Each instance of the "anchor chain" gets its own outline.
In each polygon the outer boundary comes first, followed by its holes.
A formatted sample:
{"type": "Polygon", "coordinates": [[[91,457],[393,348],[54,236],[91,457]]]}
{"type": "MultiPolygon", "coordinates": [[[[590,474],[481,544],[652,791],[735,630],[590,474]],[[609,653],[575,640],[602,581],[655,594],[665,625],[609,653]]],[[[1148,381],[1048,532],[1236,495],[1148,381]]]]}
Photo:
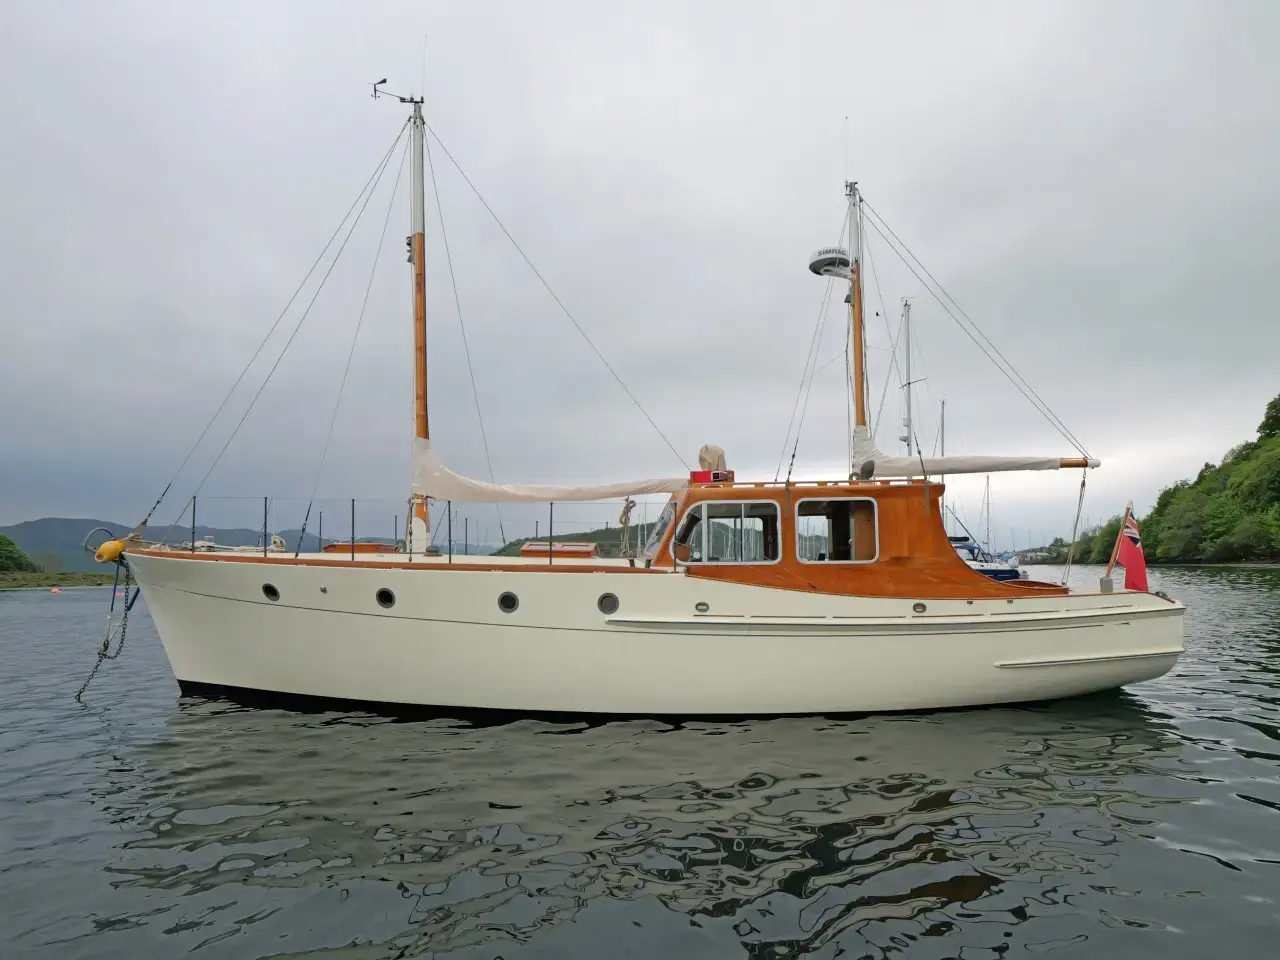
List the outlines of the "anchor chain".
{"type": "Polygon", "coordinates": [[[134,587],[133,596],[128,595],[132,584],[131,570],[126,562],[119,560],[112,590],[112,603],[107,619],[107,628],[97,654],[93,667],[75,695],[75,701],[83,704],[83,695],[105,661],[118,659],[124,650],[129,614],[140,593],[140,588],[134,587]],[[125,573],[123,612],[118,622],[113,622],[115,602],[119,584],[121,567],[125,573]],[[114,652],[111,651],[111,642],[118,637],[114,652]]]}

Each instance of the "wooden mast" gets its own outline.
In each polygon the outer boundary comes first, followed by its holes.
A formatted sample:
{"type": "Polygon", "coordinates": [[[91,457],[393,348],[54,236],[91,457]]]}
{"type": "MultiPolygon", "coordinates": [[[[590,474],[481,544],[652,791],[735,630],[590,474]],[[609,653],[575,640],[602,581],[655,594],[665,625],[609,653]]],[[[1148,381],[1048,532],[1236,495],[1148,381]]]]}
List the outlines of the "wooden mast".
{"type": "Polygon", "coordinates": [[[868,427],[867,417],[864,358],[864,329],[861,266],[862,239],[861,232],[861,199],[856,183],[846,182],[848,201],[848,234],[850,246],[851,271],[850,278],[851,332],[853,359],[853,389],[854,395],[855,429],[868,427]]]}
{"type": "MultiPolygon", "coordinates": [[[[425,248],[424,145],[424,119],[422,113],[422,100],[414,100],[411,122],[411,188],[410,259],[413,269],[413,288],[414,362],[414,437],[420,439],[429,439],[427,368],[425,248]]],[[[413,508],[414,517],[422,522],[424,531],[429,532],[429,517],[425,497],[415,497],[413,508]]]]}
{"type": "MultiPolygon", "coordinates": [[[[869,440],[865,362],[865,334],[863,294],[861,271],[862,247],[862,220],[861,197],[856,183],[846,181],[846,190],[848,201],[848,221],[847,234],[849,242],[850,268],[850,297],[851,346],[853,355],[854,436],[869,440]]],[[[860,544],[876,542],[876,518],[870,511],[856,511],[852,518],[850,551],[852,556],[860,544]]]]}

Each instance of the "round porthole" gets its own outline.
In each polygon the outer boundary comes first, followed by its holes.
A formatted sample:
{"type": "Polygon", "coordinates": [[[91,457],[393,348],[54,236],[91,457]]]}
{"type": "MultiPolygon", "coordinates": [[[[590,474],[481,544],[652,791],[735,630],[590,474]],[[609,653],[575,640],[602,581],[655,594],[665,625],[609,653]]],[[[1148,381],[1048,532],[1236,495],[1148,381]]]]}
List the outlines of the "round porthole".
{"type": "Polygon", "coordinates": [[[277,587],[269,583],[265,583],[262,587],[262,591],[265,598],[274,603],[280,599],[280,593],[277,587]]]}
{"type": "Polygon", "coordinates": [[[696,612],[704,614],[709,611],[709,604],[706,602],[701,602],[701,601],[695,604],[695,608],[696,612]]]}
{"type": "Polygon", "coordinates": [[[389,588],[380,588],[375,595],[376,600],[379,605],[385,609],[389,609],[394,606],[396,599],[394,593],[389,588]]]}
{"type": "Polygon", "coordinates": [[[498,605],[501,610],[506,613],[512,613],[518,608],[519,602],[518,598],[513,592],[503,592],[498,599],[498,605]]]}
{"type": "Polygon", "coordinates": [[[913,611],[918,614],[926,612],[927,606],[922,602],[915,602],[912,607],[913,611]]]}
{"type": "Polygon", "coordinates": [[[602,593],[599,598],[597,604],[599,611],[609,616],[616,613],[619,608],[619,601],[615,594],[609,593],[602,593]]]}

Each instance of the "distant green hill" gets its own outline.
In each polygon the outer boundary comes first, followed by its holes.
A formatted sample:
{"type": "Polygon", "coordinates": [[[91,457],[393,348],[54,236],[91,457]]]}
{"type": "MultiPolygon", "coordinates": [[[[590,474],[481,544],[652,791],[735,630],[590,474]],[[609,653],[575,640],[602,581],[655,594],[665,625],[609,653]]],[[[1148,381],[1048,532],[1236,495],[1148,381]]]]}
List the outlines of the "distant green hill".
{"type": "MultiPolygon", "coordinates": [[[[0,528],[0,536],[7,536],[30,558],[37,570],[53,572],[94,572],[103,569],[81,546],[85,537],[93,528],[106,527],[116,536],[126,535],[134,525],[87,518],[43,518],[0,528]]],[[[261,530],[244,528],[216,528],[196,525],[197,540],[209,539],[224,546],[255,546],[261,543],[261,530]]],[[[169,533],[168,542],[176,544],[188,541],[191,536],[191,527],[178,524],[169,533]]],[[[303,552],[313,552],[320,548],[313,526],[309,528],[302,546],[303,552]]],[[[300,529],[277,531],[291,549],[297,546],[300,529]]],[[[497,546],[472,544],[468,546],[472,554],[494,553],[497,546]]],[[[162,537],[168,529],[167,524],[149,527],[149,536],[162,537]]],[[[357,537],[357,542],[384,542],[384,538],[357,537]]],[[[444,549],[442,539],[443,531],[437,531],[436,544],[444,549]]],[[[345,542],[345,538],[326,536],[325,543],[333,543],[336,539],[345,542]]],[[[455,550],[462,552],[463,546],[460,540],[455,540],[455,550]]],[[[99,534],[94,543],[104,538],[99,534]]]]}
{"type": "Polygon", "coordinates": [[[1142,520],[1141,533],[1145,552],[1153,559],[1168,562],[1280,561],[1280,395],[1268,404],[1256,438],[1232,448],[1218,465],[1206,463],[1193,481],[1182,480],[1161,492],[1152,511],[1142,520]]]}
{"type": "MultiPolygon", "coordinates": [[[[82,550],[82,542],[89,531],[97,527],[107,527],[118,537],[127,534],[134,525],[86,518],[43,518],[0,528],[0,534],[11,538],[39,569],[55,572],[87,572],[101,569],[90,554],[82,550]]],[[[261,543],[261,531],[244,528],[214,528],[197,525],[196,539],[210,539],[219,544],[230,546],[252,546],[261,543]]],[[[191,537],[190,527],[175,526],[169,537],[171,544],[184,542],[191,537]]],[[[290,547],[297,545],[298,529],[278,532],[290,547]]],[[[304,552],[318,550],[318,540],[310,530],[303,545],[304,552]]],[[[150,528],[151,535],[162,536],[168,525],[150,528]]]]}
{"type": "MultiPolygon", "coordinates": [[[[619,557],[622,538],[622,528],[617,526],[607,526],[596,530],[572,532],[550,538],[555,543],[598,543],[602,556],[619,557]]],[[[630,532],[630,546],[632,555],[643,546],[655,524],[641,524],[632,525],[630,532]]],[[[527,543],[548,543],[548,537],[537,537],[513,540],[496,552],[496,556],[518,556],[523,545],[527,543]]]]}
{"type": "Polygon", "coordinates": [[[95,563],[91,555],[81,550],[81,544],[86,534],[95,527],[105,526],[121,536],[132,528],[126,525],[93,519],[61,518],[44,518],[0,528],[0,533],[12,539],[31,559],[38,568],[53,571],[90,571],[101,568],[95,563]]]}
{"type": "MultiPolygon", "coordinates": [[[[1181,480],[1162,490],[1150,514],[1138,519],[1144,553],[1148,562],[1185,563],[1280,562],[1280,395],[1269,402],[1256,438],[1231,448],[1219,464],[1205,463],[1194,480],[1181,480]]],[[[1106,523],[1082,534],[1076,542],[1075,559],[1080,562],[1107,563],[1118,534],[1121,518],[1118,514],[1106,523]]],[[[1067,544],[1055,540],[1059,558],[1065,558],[1067,544]]]]}

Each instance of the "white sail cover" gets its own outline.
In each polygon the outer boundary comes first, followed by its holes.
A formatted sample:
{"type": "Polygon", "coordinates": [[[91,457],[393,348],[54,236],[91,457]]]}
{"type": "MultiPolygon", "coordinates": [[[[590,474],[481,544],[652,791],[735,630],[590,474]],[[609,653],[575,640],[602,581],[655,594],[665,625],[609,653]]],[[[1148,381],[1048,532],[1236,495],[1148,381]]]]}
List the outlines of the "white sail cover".
{"type": "Polygon", "coordinates": [[[699,450],[699,468],[704,471],[727,471],[725,454],[724,449],[716,445],[706,444],[699,450]]]}
{"type": "Polygon", "coordinates": [[[416,438],[414,442],[412,488],[413,494],[447,501],[492,503],[515,502],[562,502],[604,500],[644,494],[676,493],[688,487],[689,478],[651,479],[600,485],[569,486],[563,485],[498,484],[463,477],[446,468],[433,450],[429,439],[416,438]]]}
{"type": "MultiPolygon", "coordinates": [[[[860,477],[863,466],[869,462],[874,465],[871,478],[898,478],[1019,471],[1055,470],[1061,467],[1061,458],[1037,456],[967,456],[925,457],[887,456],[878,450],[867,427],[856,427],[853,436],[853,476],[860,477]]],[[[1098,467],[1099,461],[1089,460],[1089,467],[1098,467]]]]}

